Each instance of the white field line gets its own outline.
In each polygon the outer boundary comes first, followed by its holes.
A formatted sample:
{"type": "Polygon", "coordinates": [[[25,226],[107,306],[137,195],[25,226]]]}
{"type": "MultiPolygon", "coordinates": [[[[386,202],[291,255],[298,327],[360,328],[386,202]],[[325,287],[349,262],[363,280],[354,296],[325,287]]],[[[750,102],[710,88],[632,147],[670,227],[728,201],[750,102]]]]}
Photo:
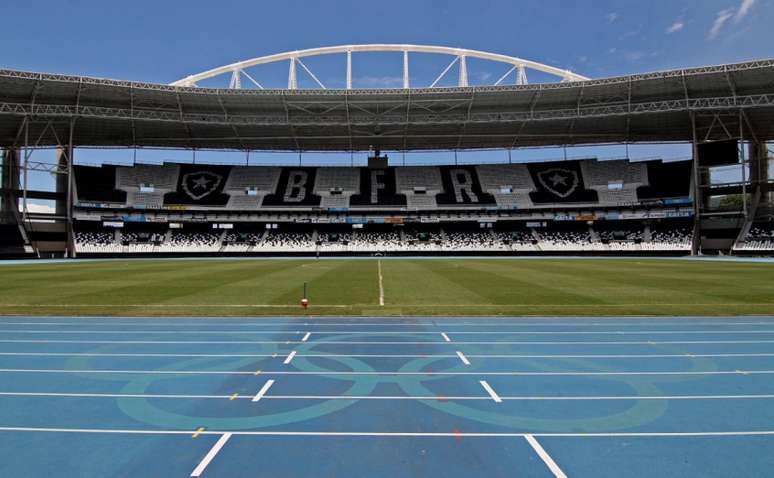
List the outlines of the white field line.
{"type": "MultiPolygon", "coordinates": [[[[774,357],[774,353],[683,353],[679,354],[467,354],[466,357],[479,358],[519,359],[523,358],[532,359],[539,358],[548,359],[587,358],[622,359],[641,358],[645,359],[666,358],[710,358],[759,357],[774,357]]],[[[275,354],[213,354],[191,353],[121,353],[77,352],[0,352],[0,356],[66,357],[75,357],[79,356],[92,357],[122,357],[126,358],[137,357],[168,357],[172,358],[191,357],[259,358],[273,357],[275,354]]],[[[327,358],[452,358],[459,356],[455,354],[337,354],[333,353],[315,354],[300,353],[296,357],[327,358]]]]}
{"type": "Polygon", "coordinates": [[[481,385],[495,402],[498,403],[502,402],[502,400],[498,395],[492,388],[488,383],[488,382],[484,380],[480,380],[479,382],[481,385]]]}
{"type": "Polygon", "coordinates": [[[294,349],[294,351],[290,352],[286,358],[283,362],[284,365],[290,364],[294,357],[295,357],[297,353],[294,349]]]}
{"type": "MultiPolygon", "coordinates": [[[[774,399],[774,394],[760,394],[756,395],[661,395],[640,396],[634,395],[610,396],[499,396],[504,401],[600,401],[679,400],[770,400],[774,399]]],[[[66,398],[113,398],[136,399],[185,399],[200,400],[215,399],[219,400],[230,399],[233,395],[165,394],[90,393],[86,392],[0,392],[0,397],[29,397],[66,398]]],[[[445,396],[441,398],[435,395],[419,396],[409,396],[367,395],[363,396],[347,395],[263,395],[260,400],[362,400],[395,401],[413,400],[422,401],[435,401],[439,400],[452,401],[489,401],[491,397],[479,396],[445,396]]],[[[238,395],[235,399],[239,400],[255,398],[247,395],[238,395]]]]}
{"type": "MultiPolygon", "coordinates": [[[[745,370],[739,369],[731,371],[664,371],[594,372],[583,371],[549,372],[505,371],[497,372],[480,371],[472,372],[423,372],[377,371],[367,372],[353,371],[262,371],[261,375],[300,375],[323,376],[466,376],[475,375],[498,376],[703,376],[726,375],[774,375],[774,370],[745,370]]],[[[130,370],[108,369],[25,369],[1,368],[0,373],[38,373],[121,374],[164,375],[255,375],[250,371],[176,370],[130,370]]]]}
{"type": "MultiPolygon", "coordinates": [[[[322,345],[428,345],[563,345],[657,345],[720,344],[773,344],[774,340],[675,340],[621,341],[459,341],[451,343],[439,341],[352,341],[321,340],[314,343],[322,345]]],[[[59,339],[0,339],[0,343],[34,343],[38,344],[57,343],[86,344],[210,344],[240,344],[244,345],[261,344],[299,344],[303,342],[290,340],[166,340],[81,340],[59,339]]]]}
{"type": "Polygon", "coordinates": [[[193,471],[190,476],[193,478],[197,478],[201,476],[201,475],[212,460],[216,456],[232,435],[232,433],[224,433],[220,438],[209,451],[198,465],[193,471]]]}
{"type": "MultiPolygon", "coordinates": [[[[615,323],[616,317],[610,318],[608,322],[584,322],[580,318],[575,322],[551,322],[550,317],[540,322],[520,322],[519,319],[505,318],[500,319],[496,322],[480,322],[486,318],[477,319],[477,322],[468,322],[461,320],[446,323],[438,322],[397,322],[405,317],[396,317],[393,322],[374,322],[364,323],[342,322],[314,323],[315,326],[328,327],[356,325],[360,327],[386,326],[397,327],[460,326],[471,327],[532,327],[536,326],[553,327],[564,327],[568,326],[589,327],[599,326],[604,327],[638,327],[653,326],[664,327],[692,325],[731,326],[746,326],[753,325],[770,326],[774,325],[774,321],[754,322],[698,322],[689,317],[683,318],[676,322],[636,322],[631,319],[625,323],[615,323]]],[[[285,322],[251,322],[244,320],[239,323],[226,322],[235,318],[215,319],[208,317],[188,317],[181,319],[170,317],[153,317],[165,323],[129,322],[119,322],[123,318],[96,318],[86,317],[82,318],[83,322],[63,322],[59,321],[43,322],[12,322],[4,320],[0,316],[0,325],[44,326],[42,325],[61,326],[130,327],[171,327],[184,326],[207,327],[285,327],[292,324],[299,325],[298,320],[291,317],[285,322]],[[196,320],[201,322],[180,322],[180,320],[196,320]],[[202,322],[205,320],[215,320],[216,323],[202,322]],[[106,320],[106,322],[94,322],[94,320],[106,320]]],[[[338,319],[337,317],[318,317],[326,321],[338,319]]],[[[151,318],[134,317],[134,319],[151,321],[151,318]]],[[[260,316],[250,318],[261,320],[260,316]]],[[[302,325],[312,325],[305,321],[302,325]]]]}
{"type": "Polygon", "coordinates": [[[274,383],[276,381],[269,379],[258,392],[251,400],[252,402],[256,402],[261,400],[269,389],[274,383]]]}
{"type": "MultiPolygon", "coordinates": [[[[739,330],[735,331],[715,330],[684,330],[652,331],[456,331],[445,331],[449,334],[460,335],[547,335],[551,336],[566,335],[614,335],[618,336],[637,335],[727,335],[758,334],[774,334],[774,330],[739,330]]],[[[182,331],[178,330],[44,330],[22,329],[0,329],[0,333],[29,334],[62,334],[66,335],[79,334],[107,334],[130,335],[134,334],[145,335],[150,334],[205,335],[246,335],[296,335],[298,332],[288,330],[278,331],[210,330],[205,331],[199,330],[182,331]]],[[[319,335],[395,335],[399,336],[404,335],[412,336],[423,335],[437,335],[439,332],[422,331],[328,330],[326,331],[315,331],[319,335]]]]}
{"type": "Polygon", "coordinates": [[[451,342],[451,339],[449,337],[445,332],[441,332],[441,335],[445,342],[451,342]]]}
{"type": "Polygon", "coordinates": [[[381,265],[381,261],[379,260],[377,261],[378,275],[379,298],[379,304],[380,306],[384,306],[384,295],[383,278],[381,265]]]}
{"type": "MultiPolygon", "coordinates": [[[[633,307],[683,307],[687,305],[694,306],[774,306],[774,303],[766,302],[743,302],[719,303],[632,303],[610,304],[487,304],[480,303],[464,304],[446,304],[430,303],[402,304],[401,307],[430,308],[438,308],[442,307],[455,308],[482,308],[499,309],[508,308],[531,309],[539,307],[558,309],[583,309],[587,308],[596,309],[602,308],[611,309],[633,307]]],[[[191,308],[191,304],[40,304],[28,304],[7,303],[0,304],[0,308],[29,308],[33,309],[48,308],[161,308],[191,308]]],[[[290,304],[196,304],[196,308],[297,308],[297,306],[290,304]]],[[[319,307],[344,308],[350,308],[369,304],[320,304],[319,307]]]]}
{"type": "Polygon", "coordinates": [[[567,476],[544,449],[534,437],[533,435],[528,434],[523,436],[537,454],[546,465],[556,478],[567,478],[567,476]]]}
{"type": "MultiPolygon", "coordinates": [[[[495,432],[352,432],[340,431],[336,432],[318,431],[226,431],[203,430],[198,435],[222,435],[228,433],[241,436],[283,436],[386,437],[482,437],[503,438],[524,437],[528,434],[537,437],[649,437],[653,438],[668,437],[722,437],[755,436],[774,436],[774,430],[700,431],[660,432],[598,432],[594,433],[574,432],[548,432],[544,433],[504,432],[499,433],[495,432]]],[[[191,430],[173,430],[73,428],[35,427],[6,427],[0,426],[0,432],[35,432],[60,433],[105,434],[149,435],[192,435],[191,430]]]]}
{"type": "Polygon", "coordinates": [[[309,338],[311,336],[311,332],[306,332],[306,333],[301,340],[302,342],[306,342],[309,338]]]}
{"type": "Polygon", "coordinates": [[[459,358],[463,363],[465,365],[470,365],[470,363],[466,356],[460,351],[456,351],[456,353],[459,358]]]}

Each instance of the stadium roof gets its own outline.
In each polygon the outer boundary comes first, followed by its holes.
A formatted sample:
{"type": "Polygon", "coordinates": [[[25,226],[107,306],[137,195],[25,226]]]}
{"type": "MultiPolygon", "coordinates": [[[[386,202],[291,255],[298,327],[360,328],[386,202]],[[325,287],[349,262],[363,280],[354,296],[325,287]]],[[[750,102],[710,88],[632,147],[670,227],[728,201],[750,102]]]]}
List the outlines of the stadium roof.
{"type": "Polygon", "coordinates": [[[628,142],[691,141],[692,135],[690,112],[722,113],[744,111],[751,130],[761,140],[774,140],[774,59],[751,62],[575,82],[512,86],[415,89],[288,90],[244,90],[189,87],[0,70],[0,147],[29,145],[50,146],[66,144],[72,120],[74,146],[123,147],[155,147],[269,150],[367,150],[371,145],[387,150],[467,149],[628,142]]]}

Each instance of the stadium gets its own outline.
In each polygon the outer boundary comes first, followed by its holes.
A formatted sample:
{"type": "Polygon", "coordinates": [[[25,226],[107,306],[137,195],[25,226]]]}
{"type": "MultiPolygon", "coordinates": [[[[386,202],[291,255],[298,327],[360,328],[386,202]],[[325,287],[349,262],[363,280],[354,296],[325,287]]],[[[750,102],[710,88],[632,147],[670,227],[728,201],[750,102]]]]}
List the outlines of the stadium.
{"type": "Polygon", "coordinates": [[[231,63],[166,84],[0,69],[0,197],[0,376],[0,440],[6,476],[120,476],[513,476],[622,476],[732,476],[769,476],[774,430],[774,347],[774,181],[771,144],[774,139],[774,58],[594,79],[540,62],[480,50],[418,44],[348,44],[277,53],[231,63]],[[358,88],[353,73],[359,54],[394,54],[402,64],[400,83],[388,88],[358,88]],[[445,67],[430,85],[412,85],[412,60],[423,55],[445,56],[445,67]],[[344,58],[342,88],[327,88],[313,67],[316,57],[344,58]],[[287,88],[266,88],[253,68],[279,64],[287,74],[287,88]],[[630,147],[681,146],[690,156],[632,157],[630,147]],[[487,86],[471,81],[476,62],[495,62],[504,74],[487,86]],[[559,150],[561,157],[524,160],[524,151],[559,150]],[[49,191],[36,187],[31,175],[42,172],[54,179],[49,191]],[[612,146],[623,152],[612,157],[574,151],[612,146]],[[133,155],[129,163],[104,160],[116,149],[133,155]],[[153,149],[170,157],[154,162],[135,159],[153,149]],[[212,152],[239,158],[229,163],[201,159],[212,152]],[[95,449],[90,464],[68,458],[95,449]],[[78,160],[80,155],[103,156],[96,164],[78,160]],[[41,201],[51,205],[44,213],[32,206],[41,201]]]}

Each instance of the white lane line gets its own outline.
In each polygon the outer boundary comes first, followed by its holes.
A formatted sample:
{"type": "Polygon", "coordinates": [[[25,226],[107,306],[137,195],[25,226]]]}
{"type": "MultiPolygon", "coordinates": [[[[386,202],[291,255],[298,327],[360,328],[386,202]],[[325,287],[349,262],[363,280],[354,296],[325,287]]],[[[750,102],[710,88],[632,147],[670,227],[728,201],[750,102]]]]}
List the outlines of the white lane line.
{"type": "Polygon", "coordinates": [[[289,354],[283,362],[283,364],[290,364],[294,357],[295,357],[297,353],[295,350],[289,353],[289,354]]]}
{"type": "Polygon", "coordinates": [[[261,400],[269,389],[273,385],[275,381],[270,379],[266,382],[256,395],[252,398],[251,402],[256,402],[261,400]]]}
{"type": "MultiPolygon", "coordinates": [[[[222,435],[228,433],[232,435],[249,436],[330,436],[339,437],[343,436],[354,437],[493,437],[525,437],[528,433],[518,432],[509,433],[485,432],[338,432],[316,431],[237,431],[229,432],[223,431],[203,430],[199,435],[222,435]]],[[[740,436],[774,436],[774,430],[758,430],[754,431],[717,431],[713,432],[699,431],[671,432],[605,432],[595,433],[573,432],[560,432],[530,433],[535,437],[688,437],[717,437],[740,436]]],[[[191,435],[191,430],[105,429],[83,428],[9,427],[0,427],[0,432],[36,432],[59,433],[110,434],[153,435],[191,435]]]]}
{"type": "Polygon", "coordinates": [[[306,342],[309,338],[311,336],[311,332],[307,332],[303,337],[301,341],[304,342],[306,342]]]}
{"type": "MultiPolygon", "coordinates": [[[[456,341],[453,345],[679,345],[702,344],[774,344],[774,340],[665,340],[663,341],[456,341]]],[[[47,343],[96,344],[197,344],[201,345],[216,344],[237,344],[244,345],[267,344],[299,344],[301,341],[281,340],[248,340],[244,341],[236,340],[110,340],[68,340],[46,339],[0,339],[0,343],[47,343]]],[[[447,344],[444,342],[432,341],[331,341],[321,340],[314,344],[327,345],[430,345],[447,344]]]]}
{"type": "Polygon", "coordinates": [[[556,478],[567,478],[567,476],[534,437],[532,434],[527,434],[523,436],[533,449],[546,465],[556,478]]]}
{"type": "MultiPolygon", "coordinates": [[[[667,395],[639,396],[633,395],[623,396],[499,396],[504,401],[626,401],[649,400],[769,400],[774,399],[774,394],[762,394],[758,395],[667,395]]],[[[233,395],[162,394],[144,394],[65,392],[0,392],[0,397],[42,397],[65,398],[129,398],[146,399],[150,398],[165,399],[230,399],[233,395]]],[[[397,396],[377,395],[274,395],[268,396],[264,395],[261,400],[381,400],[385,401],[400,400],[428,400],[436,401],[440,398],[435,395],[415,396],[395,395],[397,396]]],[[[474,401],[491,400],[491,397],[477,396],[443,396],[444,400],[474,401]]],[[[234,399],[251,399],[254,397],[239,395],[234,399]]]]}
{"type": "MultiPolygon", "coordinates": [[[[435,325],[440,326],[491,327],[532,327],[536,326],[555,327],[567,327],[571,326],[586,327],[596,326],[603,327],[645,327],[650,326],[665,327],[693,325],[712,326],[770,326],[774,325],[774,321],[762,322],[688,322],[691,318],[686,318],[676,322],[655,323],[651,322],[639,322],[617,323],[612,319],[607,323],[578,321],[574,322],[551,323],[546,320],[539,322],[523,322],[518,319],[501,318],[496,322],[482,322],[485,318],[480,319],[476,322],[455,321],[451,322],[415,322],[409,323],[397,322],[404,317],[396,317],[393,322],[383,322],[357,323],[358,326],[388,326],[423,327],[435,325]]],[[[134,327],[177,327],[184,326],[207,327],[283,327],[296,322],[291,318],[286,322],[263,323],[245,321],[240,323],[228,322],[218,319],[211,323],[177,322],[176,318],[164,323],[120,322],[115,319],[107,319],[111,323],[86,321],[82,322],[10,322],[0,319],[0,325],[31,326],[42,326],[46,325],[57,326],[134,327]]],[[[326,323],[316,322],[314,325],[324,327],[353,325],[353,322],[330,322],[326,323]]],[[[338,320],[342,317],[320,317],[315,320],[338,320]]],[[[374,317],[378,319],[393,319],[390,317],[374,317]]],[[[149,322],[158,318],[148,318],[149,322]]],[[[203,318],[198,320],[212,320],[209,318],[203,318]]],[[[186,319],[196,319],[194,316],[186,319]]]]}
{"type": "Polygon", "coordinates": [[[456,351],[456,353],[459,358],[463,363],[465,365],[470,365],[470,363],[466,356],[460,351],[456,351]]]}
{"type": "MultiPolygon", "coordinates": [[[[642,358],[703,358],[766,357],[774,357],[774,353],[719,353],[715,354],[681,353],[679,354],[467,354],[467,357],[476,358],[489,358],[512,359],[526,358],[531,359],[537,358],[550,359],[587,358],[621,359],[642,358]]],[[[97,357],[169,357],[173,358],[188,357],[261,358],[274,356],[274,354],[212,354],[190,353],[113,353],[71,352],[0,352],[0,356],[68,357],[76,356],[97,357]]],[[[309,354],[302,354],[296,356],[322,358],[329,357],[366,358],[455,358],[453,354],[309,354]]]]}
{"type": "Polygon", "coordinates": [[[451,342],[451,340],[447,334],[443,332],[441,332],[441,336],[443,337],[444,341],[449,342],[451,342]]]}
{"type": "Polygon", "coordinates": [[[487,392],[494,401],[498,403],[502,402],[502,400],[492,388],[488,383],[488,382],[484,380],[480,380],[479,382],[481,385],[487,392]]]}
{"type": "MultiPolygon", "coordinates": [[[[621,336],[634,335],[638,336],[647,335],[754,335],[762,334],[767,335],[774,334],[774,330],[738,330],[734,331],[720,330],[685,330],[635,331],[547,331],[543,330],[529,331],[507,331],[503,330],[483,331],[448,330],[447,333],[459,335],[532,335],[565,336],[578,335],[621,336]]],[[[236,333],[254,335],[296,335],[296,330],[262,330],[258,331],[232,330],[89,330],[43,330],[21,329],[0,329],[0,333],[36,335],[112,335],[230,335],[236,333]]],[[[315,331],[322,335],[339,335],[343,334],[356,335],[434,335],[438,332],[421,331],[369,330],[335,330],[315,331]]]]}
{"type": "Polygon", "coordinates": [[[378,282],[379,290],[379,304],[380,306],[384,306],[384,295],[383,278],[381,265],[381,261],[379,260],[377,261],[378,273],[378,278],[379,284],[378,282]]]}
{"type": "MultiPolygon", "coordinates": [[[[261,371],[262,375],[358,376],[467,376],[474,375],[497,376],[692,376],[737,375],[741,374],[750,375],[774,375],[774,370],[739,370],[717,371],[644,371],[614,372],[596,372],[578,371],[556,372],[505,371],[447,372],[362,371],[309,371],[296,370],[292,371],[261,371]]],[[[106,369],[27,369],[1,368],[0,373],[31,373],[124,374],[159,375],[254,375],[256,372],[246,371],[224,370],[219,371],[213,370],[128,370],[106,369]]]]}
{"type": "MultiPolygon", "coordinates": [[[[655,326],[659,327],[686,326],[687,318],[679,322],[663,323],[644,322],[614,323],[611,318],[611,323],[585,322],[579,321],[575,323],[549,323],[545,321],[539,322],[521,322],[517,319],[502,318],[497,322],[467,322],[463,321],[447,322],[416,322],[408,323],[396,322],[403,317],[399,317],[393,322],[356,323],[357,326],[373,327],[378,326],[423,327],[435,325],[440,326],[491,327],[567,327],[571,326],[586,327],[596,326],[603,327],[640,327],[655,326]]],[[[118,322],[114,319],[108,319],[108,323],[86,321],[81,322],[8,322],[0,319],[0,325],[29,326],[83,326],[106,327],[182,327],[186,326],[203,327],[285,327],[295,322],[290,317],[288,322],[262,323],[244,321],[240,323],[227,322],[216,319],[214,323],[207,323],[177,322],[174,318],[171,322],[155,323],[124,323],[118,322]]],[[[774,321],[768,322],[690,322],[690,325],[715,326],[774,326],[774,321]]],[[[316,322],[315,326],[326,327],[356,325],[351,322],[332,322],[324,323],[316,322]]],[[[330,320],[341,319],[339,317],[320,317],[315,319],[330,320]]],[[[379,319],[392,319],[389,317],[375,317],[379,319]]],[[[199,320],[208,320],[208,318],[203,318],[199,320]]]]}
{"type": "Polygon", "coordinates": [[[200,477],[206,468],[212,460],[218,454],[221,449],[231,437],[233,433],[224,433],[220,438],[209,451],[198,465],[193,471],[189,477],[196,478],[200,477]]]}

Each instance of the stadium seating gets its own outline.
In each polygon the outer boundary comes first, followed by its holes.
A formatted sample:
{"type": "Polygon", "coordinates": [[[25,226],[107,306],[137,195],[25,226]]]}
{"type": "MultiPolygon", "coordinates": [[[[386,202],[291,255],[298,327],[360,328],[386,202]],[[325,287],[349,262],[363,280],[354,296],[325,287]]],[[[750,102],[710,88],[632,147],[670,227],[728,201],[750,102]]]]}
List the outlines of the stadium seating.
{"type": "Polygon", "coordinates": [[[238,210],[255,210],[260,208],[264,197],[276,190],[280,175],[282,169],[274,167],[234,167],[225,184],[224,191],[230,195],[230,199],[227,205],[227,209],[238,210]]]}
{"type": "Polygon", "coordinates": [[[261,243],[255,246],[254,251],[259,252],[315,252],[317,249],[312,233],[298,232],[277,232],[273,231],[267,234],[261,243]]]}
{"type": "Polygon", "coordinates": [[[744,242],[735,246],[735,250],[746,251],[774,251],[774,222],[759,222],[753,224],[746,236],[744,242]]]}
{"type": "Polygon", "coordinates": [[[354,207],[403,208],[429,210],[465,207],[519,209],[543,208],[570,204],[574,206],[585,205],[616,206],[637,204],[645,200],[652,203],[664,198],[687,200],[691,169],[690,162],[663,163],[659,161],[640,162],[583,160],[542,163],[465,166],[409,166],[377,170],[349,167],[299,167],[291,168],[186,164],[142,165],[131,167],[76,167],[76,207],[111,207],[118,205],[145,210],[174,209],[254,211],[264,208],[301,208],[346,209],[354,207]]]}
{"type": "Polygon", "coordinates": [[[355,168],[329,167],[326,167],[317,169],[317,176],[315,185],[314,194],[321,196],[320,206],[324,208],[345,208],[349,207],[350,197],[359,192],[360,171],[355,168]]]}
{"type": "Polygon", "coordinates": [[[533,205],[530,199],[529,192],[534,191],[535,187],[527,168],[523,165],[479,165],[477,170],[482,189],[494,196],[498,206],[505,208],[528,208],[533,205]]]}
{"type": "Polygon", "coordinates": [[[437,167],[405,167],[396,169],[396,188],[398,193],[406,195],[407,206],[410,208],[425,209],[433,209],[437,208],[437,204],[435,196],[443,191],[443,189],[440,171],[437,167]]]}
{"type": "MultiPolygon", "coordinates": [[[[691,246],[692,230],[685,221],[667,221],[648,226],[639,220],[597,222],[591,226],[582,221],[560,221],[543,223],[542,227],[530,228],[518,223],[499,223],[485,227],[475,222],[428,223],[396,227],[388,224],[370,225],[368,229],[355,229],[345,224],[320,224],[286,223],[279,229],[266,229],[264,224],[242,225],[236,230],[214,230],[204,223],[194,230],[167,229],[165,224],[141,224],[127,230],[99,229],[99,223],[78,224],[75,237],[77,252],[114,254],[129,253],[307,253],[453,253],[457,252],[510,253],[528,252],[537,253],[625,252],[688,252],[691,246]]],[[[743,248],[750,250],[774,250],[774,231],[771,225],[760,225],[752,229],[743,248]]]]}
{"type": "Polygon", "coordinates": [[[692,230],[687,227],[667,227],[660,225],[651,227],[651,241],[643,242],[643,250],[674,251],[688,251],[691,249],[692,235],[692,230]]]}

